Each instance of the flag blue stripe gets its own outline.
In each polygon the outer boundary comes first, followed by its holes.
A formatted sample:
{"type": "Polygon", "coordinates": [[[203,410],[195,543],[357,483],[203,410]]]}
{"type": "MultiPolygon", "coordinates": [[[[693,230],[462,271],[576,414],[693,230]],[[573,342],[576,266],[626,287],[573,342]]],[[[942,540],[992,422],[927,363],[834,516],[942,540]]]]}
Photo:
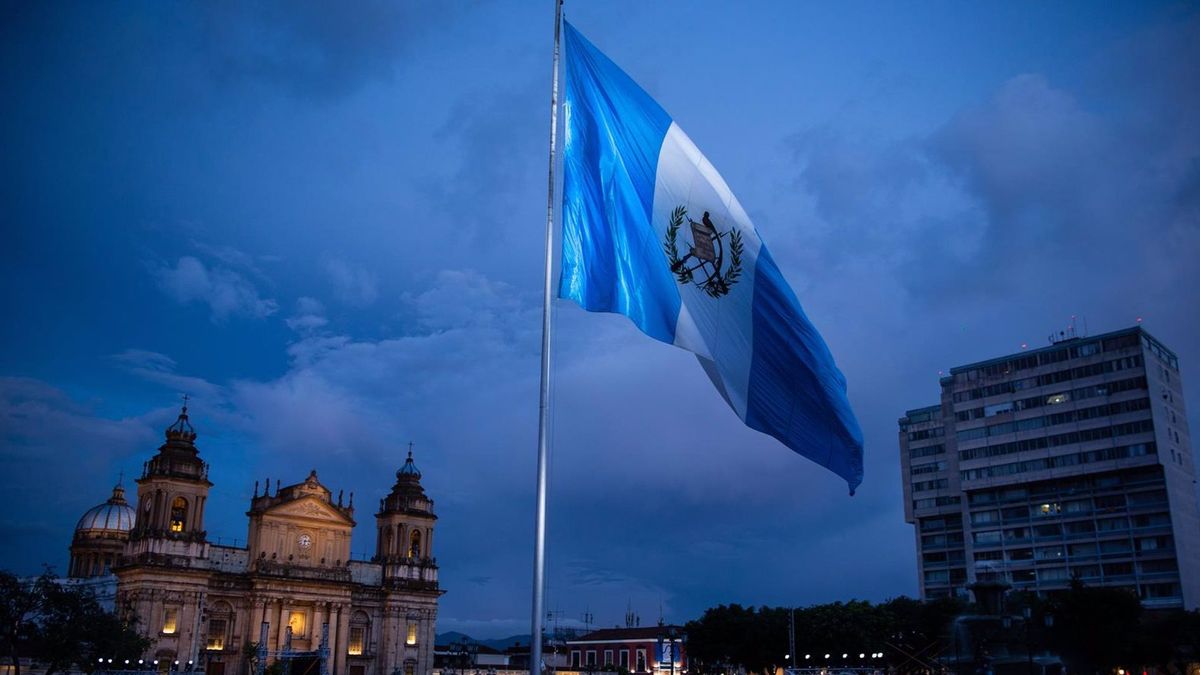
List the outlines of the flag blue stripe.
{"type": "Polygon", "coordinates": [[[681,299],[650,224],[659,151],[672,119],[642,88],[565,21],[566,138],[564,144],[564,164],[562,261],[558,296],[573,300],[588,310],[626,314],[645,334],[668,343],[673,343],[681,299]]]}
{"type": "Polygon", "coordinates": [[[745,423],[750,427],[773,436],[798,453],[825,467],[847,480],[852,494],[863,479],[863,437],[846,395],[846,382],[821,336],[808,320],[792,290],[764,245],[759,251],[755,276],[753,307],[753,346],[745,423]]]}

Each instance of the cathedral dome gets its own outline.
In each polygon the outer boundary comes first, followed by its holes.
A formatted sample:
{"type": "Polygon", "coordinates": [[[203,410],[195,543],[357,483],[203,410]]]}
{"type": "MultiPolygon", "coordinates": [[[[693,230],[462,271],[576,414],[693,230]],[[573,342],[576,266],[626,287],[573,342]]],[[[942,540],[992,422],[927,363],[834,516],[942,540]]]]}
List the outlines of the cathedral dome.
{"type": "Polygon", "coordinates": [[[79,520],[75,529],[77,534],[90,533],[128,533],[134,526],[136,513],[134,508],[128,504],[124,496],[124,487],[118,483],[113,489],[112,495],[109,500],[88,510],[79,520]]]}

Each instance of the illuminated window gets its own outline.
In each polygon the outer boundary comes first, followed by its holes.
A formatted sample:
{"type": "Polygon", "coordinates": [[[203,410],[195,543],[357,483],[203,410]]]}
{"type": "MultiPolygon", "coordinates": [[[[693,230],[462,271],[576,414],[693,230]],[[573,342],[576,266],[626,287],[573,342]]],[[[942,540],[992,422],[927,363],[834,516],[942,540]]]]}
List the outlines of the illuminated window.
{"type": "Polygon", "coordinates": [[[183,532],[187,516],[188,505],[186,500],[181,497],[176,497],[172,503],[170,523],[170,532],[183,532]]]}
{"type": "Polygon", "coordinates": [[[294,636],[305,635],[306,619],[306,612],[299,610],[290,612],[290,615],[288,625],[291,629],[294,636]]]}
{"type": "Polygon", "coordinates": [[[365,627],[359,626],[352,626],[350,629],[348,650],[347,651],[348,655],[355,656],[362,655],[364,651],[365,633],[365,627]]]}
{"type": "Polygon", "coordinates": [[[162,633],[169,635],[177,633],[178,609],[169,607],[164,609],[164,615],[162,629],[162,633]]]}
{"type": "Polygon", "coordinates": [[[415,664],[408,662],[406,662],[404,668],[404,675],[415,675],[415,664]]]}
{"type": "Polygon", "coordinates": [[[1063,393],[1055,394],[1048,397],[1046,401],[1048,405],[1061,404],[1071,400],[1069,391],[1063,393]]]}
{"type": "Polygon", "coordinates": [[[414,558],[419,558],[421,554],[421,533],[417,530],[413,530],[410,539],[409,557],[414,558]]]}
{"type": "Polygon", "coordinates": [[[417,629],[418,627],[416,623],[410,622],[407,628],[406,645],[412,646],[417,644],[417,629]]]}
{"type": "Polygon", "coordinates": [[[225,649],[225,639],[227,623],[224,619],[214,619],[209,620],[206,648],[213,651],[219,651],[225,649]]]}

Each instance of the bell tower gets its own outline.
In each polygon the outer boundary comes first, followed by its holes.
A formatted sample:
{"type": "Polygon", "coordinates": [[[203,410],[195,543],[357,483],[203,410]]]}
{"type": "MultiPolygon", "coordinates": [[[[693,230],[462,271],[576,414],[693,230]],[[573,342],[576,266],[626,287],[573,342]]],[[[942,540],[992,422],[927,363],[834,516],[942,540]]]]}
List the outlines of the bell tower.
{"type": "Polygon", "coordinates": [[[201,557],[204,553],[206,537],[203,518],[209,490],[212,484],[208,479],[208,465],[199,458],[195,442],[197,435],[189,420],[185,397],[185,403],[176,421],[165,430],[165,442],[154,457],[144,464],[143,474],[137,481],[137,513],[134,527],[130,533],[128,553],[133,556],[148,553],[201,557]]]}
{"type": "Polygon", "coordinates": [[[434,525],[437,518],[433,511],[433,501],[427,497],[420,482],[422,474],[415,465],[410,444],[407,461],[396,473],[397,481],[389,495],[381,500],[380,511],[376,516],[378,533],[376,560],[385,564],[385,578],[391,566],[387,563],[418,564],[432,564],[432,545],[434,525]]]}

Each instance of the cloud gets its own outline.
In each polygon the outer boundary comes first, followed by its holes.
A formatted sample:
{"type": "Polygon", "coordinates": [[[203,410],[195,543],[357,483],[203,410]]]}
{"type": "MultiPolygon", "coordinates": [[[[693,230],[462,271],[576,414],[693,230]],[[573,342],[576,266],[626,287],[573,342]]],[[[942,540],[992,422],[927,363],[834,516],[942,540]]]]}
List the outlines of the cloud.
{"type": "Polygon", "coordinates": [[[260,320],[277,312],[277,303],[273,300],[260,297],[257,288],[242,275],[227,268],[216,266],[208,267],[194,256],[182,256],[173,266],[161,266],[153,271],[161,291],[183,305],[198,302],[208,305],[213,322],[221,322],[232,316],[244,316],[260,320]]]}
{"type": "Polygon", "coordinates": [[[402,56],[434,27],[451,18],[459,9],[452,5],[411,5],[372,0],[355,4],[354,11],[340,11],[324,3],[313,1],[288,2],[272,0],[253,4],[223,3],[202,6],[198,23],[203,27],[201,48],[212,74],[219,80],[261,82],[276,85],[293,96],[326,100],[349,95],[371,82],[390,81],[404,64],[402,56]]]}
{"type": "MultiPolygon", "coordinates": [[[[109,496],[108,489],[119,478],[114,467],[131,458],[131,454],[155,446],[168,410],[155,410],[139,416],[111,419],[96,412],[94,402],[77,400],[61,389],[43,381],[29,378],[0,377],[0,437],[4,451],[0,453],[0,491],[14,512],[33,504],[38,506],[19,518],[0,519],[0,534],[13,535],[17,551],[61,551],[68,541],[76,521],[84,509],[101,502],[109,496]],[[47,492],[45,481],[29,479],[35,476],[46,476],[46,466],[53,467],[54,490],[47,492]]],[[[31,569],[39,560],[24,560],[26,569],[31,569]]]]}
{"type": "Polygon", "coordinates": [[[332,284],[336,295],[342,302],[357,307],[365,307],[374,303],[379,295],[377,277],[362,267],[354,266],[340,259],[331,259],[324,264],[324,272],[332,284]]]}
{"type": "Polygon", "coordinates": [[[194,398],[198,397],[211,403],[218,403],[224,395],[222,387],[199,377],[181,375],[176,372],[177,365],[174,359],[166,355],[152,351],[137,349],[129,349],[109,357],[130,373],[146,381],[156,383],[181,394],[186,394],[194,398]]]}
{"type": "Polygon", "coordinates": [[[441,330],[473,326],[497,326],[513,313],[521,311],[522,303],[513,287],[503,282],[493,281],[473,270],[443,270],[437,274],[435,284],[423,292],[407,297],[420,326],[432,330],[441,330]]]}
{"type": "Polygon", "coordinates": [[[328,319],[324,316],[325,310],[324,305],[319,301],[307,296],[298,298],[294,315],[286,319],[287,326],[294,331],[303,335],[312,333],[328,325],[328,319]]]}

